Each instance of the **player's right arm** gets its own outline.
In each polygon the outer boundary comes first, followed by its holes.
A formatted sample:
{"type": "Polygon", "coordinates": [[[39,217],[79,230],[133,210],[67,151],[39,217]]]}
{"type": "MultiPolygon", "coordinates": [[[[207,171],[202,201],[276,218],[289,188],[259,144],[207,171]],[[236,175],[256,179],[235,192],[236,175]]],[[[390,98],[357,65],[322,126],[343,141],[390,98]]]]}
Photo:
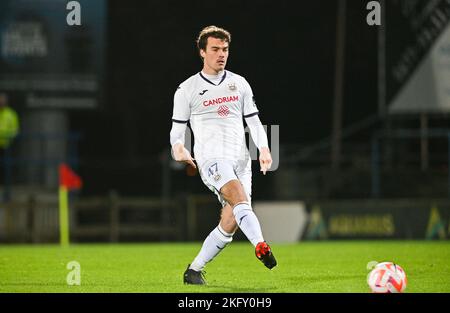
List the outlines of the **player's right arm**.
{"type": "Polygon", "coordinates": [[[184,162],[196,168],[195,164],[192,157],[189,152],[184,146],[185,142],[185,133],[188,121],[189,121],[191,112],[189,102],[186,96],[184,89],[180,86],[175,93],[174,98],[174,104],[172,120],[172,128],[170,132],[170,141],[172,148],[172,155],[175,161],[184,162]]]}

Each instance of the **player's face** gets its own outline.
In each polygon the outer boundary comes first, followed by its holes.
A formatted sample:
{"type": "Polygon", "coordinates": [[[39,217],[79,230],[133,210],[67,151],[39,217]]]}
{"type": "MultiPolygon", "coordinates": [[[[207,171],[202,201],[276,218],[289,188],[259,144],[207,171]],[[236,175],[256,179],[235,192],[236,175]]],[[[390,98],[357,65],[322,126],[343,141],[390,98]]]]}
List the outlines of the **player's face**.
{"type": "Polygon", "coordinates": [[[209,37],[207,43],[206,50],[200,50],[200,53],[203,58],[204,62],[204,69],[206,73],[211,74],[217,74],[225,68],[229,52],[229,46],[227,42],[221,39],[209,37]]]}

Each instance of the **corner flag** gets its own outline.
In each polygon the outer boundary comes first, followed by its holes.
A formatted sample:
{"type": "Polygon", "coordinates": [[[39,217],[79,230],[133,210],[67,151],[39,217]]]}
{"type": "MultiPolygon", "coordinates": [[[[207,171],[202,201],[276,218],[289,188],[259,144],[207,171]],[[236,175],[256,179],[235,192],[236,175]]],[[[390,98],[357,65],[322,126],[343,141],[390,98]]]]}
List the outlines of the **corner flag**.
{"type": "Polygon", "coordinates": [[[69,166],[64,163],[59,165],[59,211],[60,233],[60,244],[66,247],[69,243],[69,205],[68,192],[69,190],[80,189],[82,186],[82,181],[80,177],[75,173],[72,170],[69,166]]]}

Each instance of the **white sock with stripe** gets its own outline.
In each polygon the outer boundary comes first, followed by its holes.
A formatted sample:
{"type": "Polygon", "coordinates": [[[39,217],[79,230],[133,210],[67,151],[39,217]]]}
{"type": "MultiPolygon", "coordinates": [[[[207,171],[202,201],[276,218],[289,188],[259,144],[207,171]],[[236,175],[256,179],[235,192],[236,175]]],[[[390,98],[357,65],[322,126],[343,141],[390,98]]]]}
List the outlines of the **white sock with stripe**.
{"type": "Polygon", "coordinates": [[[241,202],[236,205],[233,209],[233,213],[235,217],[237,223],[239,227],[243,232],[251,243],[255,246],[260,242],[264,241],[262,233],[260,224],[257,217],[253,211],[252,208],[248,202],[241,202]]]}
{"type": "Polygon", "coordinates": [[[209,262],[221,252],[226,246],[228,244],[232,241],[232,237],[234,233],[229,233],[225,232],[219,224],[207,237],[204,242],[200,251],[190,266],[190,268],[196,271],[202,271],[205,265],[209,262]]]}

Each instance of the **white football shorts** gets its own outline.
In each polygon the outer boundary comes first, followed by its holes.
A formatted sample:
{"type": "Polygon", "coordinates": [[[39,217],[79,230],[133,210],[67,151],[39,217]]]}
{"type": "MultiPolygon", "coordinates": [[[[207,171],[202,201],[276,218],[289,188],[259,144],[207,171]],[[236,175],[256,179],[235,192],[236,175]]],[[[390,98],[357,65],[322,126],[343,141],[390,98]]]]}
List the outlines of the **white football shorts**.
{"type": "Polygon", "coordinates": [[[220,203],[225,206],[227,203],[220,193],[221,188],[227,183],[232,180],[239,180],[241,183],[247,196],[247,201],[251,204],[251,187],[252,181],[251,160],[249,157],[248,160],[241,160],[237,161],[216,159],[207,161],[198,169],[203,182],[208,188],[216,194],[220,203]]]}

